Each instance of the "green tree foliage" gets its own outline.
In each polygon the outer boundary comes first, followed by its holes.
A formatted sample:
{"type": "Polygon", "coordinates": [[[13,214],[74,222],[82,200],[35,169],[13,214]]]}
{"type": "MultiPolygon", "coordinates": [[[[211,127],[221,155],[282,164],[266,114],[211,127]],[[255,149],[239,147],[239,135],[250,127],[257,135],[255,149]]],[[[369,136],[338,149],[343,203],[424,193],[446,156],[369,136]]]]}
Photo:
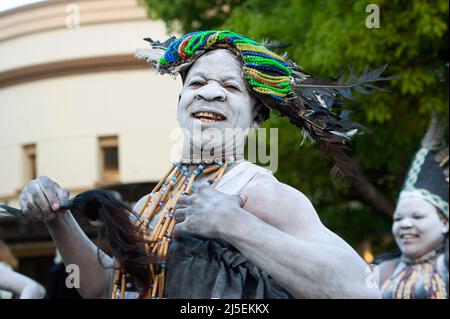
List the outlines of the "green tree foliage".
{"type": "Polygon", "coordinates": [[[189,32],[198,30],[199,28],[206,29],[217,27],[224,23],[229,16],[231,9],[241,4],[245,0],[217,0],[213,1],[209,0],[173,0],[169,1],[153,0],[138,0],[143,4],[147,4],[149,16],[153,18],[158,18],[164,20],[169,31],[180,31],[189,32]]]}
{"type": "MultiPolygon", "coordinates": [[[[323,0],[319,1],[301,0],[257,0],[237,1],[231,5],[227,14],[218,16],[216,20],[209,19],[203,20],[209,10],[208,1],[195,1],[195,5],[187,7],[187,1],[175,1],[168,5],[157,1],[147,0],[151,12],[171,23],[176,19],[180,21],[183,31],[211,28],[229,29],[260,40],[266,38],[275,39],[292,44],[287,50],[290,57],[308,72],[320,77],[335,76],[348,64],[359,74],[367,64],[374,68],[388,63],[387,75],[394,75],[398,78],[385,84],[386,92],[374,95],[357,95],[357,103],[348,103],[346,107],[353,110],[351,118],[369,128],[372,132],[357,137],[352,146],[354,156],[360,163],[365,176],[385,198],[395,203],[410,161],[427,127],[432,108],[448,118],[448,2],[444,0],[431,1],[421,0],[374,0],[370,2],[363,0],[347,1],[323,0]],[[366,11],[366,6],[370,3],[378,4],[380,11],[380,28],[366,28],[366,19],[371,13],[366,11]]],[[[273,113],[266,123],[265,127],[279,127],[279,168],[276,175],[280,180],[295,187],[306,194],[312,201],[325,224],[355,246],[367,238],[375,244],[375,253],[385,250],[386,243],[381,241],[381,234],[390,234],[391,219],[375,207],[374,203],[368,200],[364,190],[344,182],[333,184],[329,175],[331,165],[320,153],[307,143],[301,147],[302,134],[285,119],[273,113]]],[[[223,4],[222,0],[215,2],[214,8],[223,4]]]]}

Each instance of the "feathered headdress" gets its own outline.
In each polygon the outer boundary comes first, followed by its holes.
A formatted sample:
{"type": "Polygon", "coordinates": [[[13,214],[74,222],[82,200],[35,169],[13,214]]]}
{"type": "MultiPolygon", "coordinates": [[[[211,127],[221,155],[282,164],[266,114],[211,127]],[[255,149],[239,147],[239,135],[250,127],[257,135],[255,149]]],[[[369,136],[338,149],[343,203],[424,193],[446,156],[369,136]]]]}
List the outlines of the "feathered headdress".
{"type": "Polygon", "coordinates": [[[304,136],[311,138],[314,143],[331,158],[339,169],[347,176],[354,177],[353,169],[345,152],[345,142],[365,129],[360,125],[351,121],[344,115],[339,116],[331,111],[333,107],[339,105],[342,98],[353,99],[351,89],[367,94],[381,90],[372,83],[390,79],[380,75],[385,70],[385,66],[372,71],[366,69],[360,77],[356,77],[351,70],[347,80],[343,71],[337,78],[326,80],[320,80],[305,72],[285,55],[281,56],[269,49],[284,47],[277,42],[259,42],[227,30],[225,31],[200,31],[186,34],[178,38],[172,37],[164,42],[154,41],[149,38],[143,39],[150,43],[151,48],[137,50],[136,57],[143,59],[155,66],[159,73],[172,75],[183,74],[203,54],[208,51],[221,48],[228,49],[237,55],[242,65],[243,76],[251,90],[260,101],[271,110],[278,110],[282,116],[286,116],[295,125],[303,130],[304,136]]]}
{"type": "Polygon", "coordinates": [[[427,132],[422,140],[420,149],[414,156],[407,174],[403,188],[400,194],[400,197],[413,193],[421,197],[439,209],[448,219],[449,215],[449,148],[444,143],[444,133],[448,123],[443,119],[439,119],[434,111],[427,132]]]}

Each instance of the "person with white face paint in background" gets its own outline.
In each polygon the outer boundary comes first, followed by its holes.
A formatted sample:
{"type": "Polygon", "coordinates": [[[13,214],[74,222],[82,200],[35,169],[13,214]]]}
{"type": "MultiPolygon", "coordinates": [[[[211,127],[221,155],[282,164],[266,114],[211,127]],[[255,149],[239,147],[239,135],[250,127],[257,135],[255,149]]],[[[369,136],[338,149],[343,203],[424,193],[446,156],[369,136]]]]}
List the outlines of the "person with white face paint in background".
{"type": "MultiPolygon", "coordinates": [[[[268,116],[267,107],[277,109],[322,146],[332,147],[337,152],[345,140],[356,134],[360,126],[331,113],[331,109],[342,92],[302,72],[293,62],[270,51],[267,46],[230,31],[204,31],[185,35],[179,39],[172,38],[164,43],[150,41],[153,52],[141,51],[136,55],[152,63],[161,73],[180,74],[184,77],[177,115],[181,127],[186,132],[181,159],[174,171],[180,167],[186,170],[185,176],[198,176],[191,192],[170,193],[177,205],[161,212],[147,220],[138,219],[146,228],[141,231],[151,234],[160,218],[173,225],[173,237],[159,237],[170,247],[168,264],[160,264],[159,272],[167,272],[167,277],[152,283],[151,289],[138,284],[139,297],[152,296],[152,291],[164,285],[163,298],[380,298],[379,289],[367,285],[367,266],[358,254],[343,240],[323,225],[310,201],[301,192],[275,179],[271,172],[244,160],[244,143],[232,144],[227,138],[212,142],[209,138],[210,131],[220,132],[222,139],[228,129],[247,133],[249,128],[257,126],[268,116]],[[209,165],[219,165],[224,173],[210,183],[211,175],[201,175],[198,170],[209,165]]],[[[103,266],[98,262],[96,248],[83,233],[69,212],[61,210],[61,202],[70,195],[48,177],[40,177],[25,188],[21,196],[21,206],[24,211],[45,221],[65,263],[76,263],[80,268],[81,279],[79,292],[86,298],[131,297],[133,291],[117,289],[120,276],[126,278],[125,272],[118,272],[118,277],[112,278],[112,271],[103,267],[116,265],[117,261],[102,253],[100,255],[103,266]]],[[[158,203],[163,193],[155,192],[140,199],[133,211],[153,214],[151,203],[163,207],[167,202],[158,203]]],[[[158,186],[168,189],[170,178],[158,186]]],[[[344,162],[339,162],[340,168],[349,171],[344,162]]],[[[367,82],[379,81],[373,78],[367,82]]]]}
{"type": "Polygon", "coordinates": [[[17,258],[12,253],[7,245],[0,239],[0,299],[10,299],[15,295],[20,299],[41,299],[45,297],[46,291],[44,287],[34,280],[16,271],[19,263],[17,258]]]}
{"type": "Polygon", "coordinates": [[[399,250],[377,257],[375,263],[379,265],[382,294],[384,299],[443,299],[448,298],[449,279],[448,266],[448,234],[449,230],[448,215],[448,147],[442,147],[443,135],[446,125],[443,120],[439,120],[434,112],[429,128],[422,142],[422,148],[416,153],[406,178],[405,184],[399,198],[393,218],[392,232],[399,250]]]}

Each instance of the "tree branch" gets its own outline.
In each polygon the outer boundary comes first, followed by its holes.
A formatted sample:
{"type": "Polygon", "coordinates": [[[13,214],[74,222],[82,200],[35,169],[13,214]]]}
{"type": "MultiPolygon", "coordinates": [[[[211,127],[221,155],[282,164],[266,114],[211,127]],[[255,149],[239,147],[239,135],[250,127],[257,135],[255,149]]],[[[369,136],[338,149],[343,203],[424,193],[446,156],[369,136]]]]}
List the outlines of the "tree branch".
{"type": "Polygon", "coordinates": [[[357,180],[354,185],[359,194],[368,201],[378,210],[390,218],[392,218],[395,208],[395,204],[390,201],[387,197],[374,186],[364,173],[361,165],[359,160],[354,160],[354,164],[357,172],[358,173],[357,180]]]}

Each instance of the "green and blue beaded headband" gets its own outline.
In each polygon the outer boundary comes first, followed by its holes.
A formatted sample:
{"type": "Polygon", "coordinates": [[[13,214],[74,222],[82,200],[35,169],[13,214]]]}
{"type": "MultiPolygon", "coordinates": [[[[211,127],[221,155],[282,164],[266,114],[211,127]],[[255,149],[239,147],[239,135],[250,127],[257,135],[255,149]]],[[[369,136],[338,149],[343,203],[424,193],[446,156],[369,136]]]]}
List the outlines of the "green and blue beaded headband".
{"type": "MultiPolygon", "coordinates": [[[[163,46],[164,52],[162,56],[151,56],[150,62],[157,65],[159,73],[167,73],[176,74],[179,69],[177,67],[191,60],[195,59],[202,53],[223,46],[232,50],[240,57],[243,64],[243,75],[254,92],[265,95],[277,102],[287,101],[286,99],[291,91],[291,70],[283,57],[271,51],[262,44],[256,41],[228,30],[224,31],[200,31],[186,34],[177,39],[172,38],[173,41],[169,44],[167,48],[163,46]]],[[[143,57],[148,58],[144,51],[143,57]]],[[[157,44],[154,48],[158,48],[157,44]]]]}

